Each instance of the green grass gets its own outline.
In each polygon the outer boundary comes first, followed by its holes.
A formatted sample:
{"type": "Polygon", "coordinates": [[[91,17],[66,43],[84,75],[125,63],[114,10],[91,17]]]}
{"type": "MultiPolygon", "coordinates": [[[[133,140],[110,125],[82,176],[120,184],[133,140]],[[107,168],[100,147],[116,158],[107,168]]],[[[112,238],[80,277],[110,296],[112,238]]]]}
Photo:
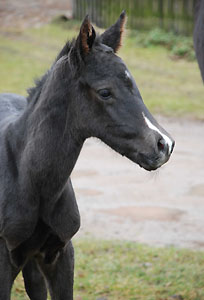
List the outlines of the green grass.
{"type": "Polygon", "coordinates": [[[187,61],[183,59],[172,60],[170,57],[170,52],[166,48],[159,46],[152,46],[148,48],[143,48],[136,43],[134,39],[128,37],[125,41],[126,45],[121,52],[123,57],[130,69],[142,94],[144,101],[151,111],[173,116],[191,116],[204,119],[204,101],[203,94],[204,90],[197,64],[195,61],[187,61]]]}
{"type": "MultiPolygon", "coordinates": [[[[145,102],[149,109],[153,112],[179,117],[180,116],[189,116],[197,118],[204,119],[204,110],[203,87],[198,67],[196,61],[188,61],[185,59],[172,59],[172,53],[165,47],[155,45],[155,35],[150,37],[151,43],[143,46],[140,39],[144,39],[144,33],[134,31],[127,35],[123,42],[124,46],[121,49],[119,53],[127,64],[135,79],[145,102]]],[[[67,39],[70,39],[77,35],[77,31],[80,23],[68,21],[66,27],[55,23],[38,28],[27,30],[23,32],[15,32],[15,30],[7,32],[0,32],[0,92],[14,92],[26,95],[26,88],[33,86],[33,79],[42,75],[50,65],[67,39]]],[[[181,41],[183,48],[177,50],[182,52],[186,45],[184,37],[181,41]]],[[[158,40],[157,34],[156,39],[158,40]]]]}
{"type": "Polygon", "coordinates": [[[42,75],[48,68],[67,39],[72,39],[76,33],[76,31],[72,29],[71,31],[64,30],[59,26],[51,24],[38,29],[31,29],[24,32],[12,32],[0,34],[0,64],[1,68],[0,77],[0,92],[14,92],[26,95],[26,89],[34,84],[32,80],[42,75]]]}
{"type": "Polygon", "coordinates": [[[147,32],[145,32],[131,31],[131,36],[135,38],[136,38],[137,43],[145,47],[158,46],[162,46],[166,48],[170,51],[172,58],[183,58],[187,60],[195,60],[195,53],[193,45],[193,41],[192,36],[185,36],[176,34],[173,32],[168,32],[160,28],[153,28],[153,29],[147,32]]]}
{"type": "MultiPolygon", "coordinates": [[[[74,243],[75,247],[75,258],[76,262],[75,271],[75,300],[94,300],[102,298],[109,300],[171,300],[175,299],[196,300],[204,300],[204,252],[198,252],[187,250],[180,250],[173,248],[155,248],[131,242],[108,241],[104,241],[88,238],[90,239],[75,239],[74,243]],[[177,295],[177,299],[171,297],[177,295]]],[[[12,299],[17,300],[26,299],[23,289],[23,284],[22,277],[19,277],[13,289],[12,299]]]]}

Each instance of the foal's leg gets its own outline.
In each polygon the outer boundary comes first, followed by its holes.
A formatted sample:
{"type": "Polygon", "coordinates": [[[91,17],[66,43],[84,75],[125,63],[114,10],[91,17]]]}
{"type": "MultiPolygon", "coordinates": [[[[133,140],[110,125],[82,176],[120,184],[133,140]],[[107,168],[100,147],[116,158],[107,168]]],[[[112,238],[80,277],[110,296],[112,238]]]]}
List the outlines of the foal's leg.
{"type": "Polygon", "coordinates": [[[10,300],[11,289],[13,284],[14,280],[19,272],[21,270],[17,270],[11,263],[9,253],[7,249],[6,244],[4,240],[0,238],[0,300],[10,300]]]}
{"type": "Polygon", "coordinates": [[[40,271],[34,258],[30,260],[29,260],[23,269],[23,274],[25,286],[26,291],[28,295],[31,300],[46,300],[47,298],[47,290],[44,278],[40,271]]]}
{"type": "Polygon", "coordinates": [[[38,261],[40,267],[45,276],[48,285],[52,300],[73,300],[73,286],[74,264],[74,250],[71,241],[66,244],[66,246],[59,252],[59,256],[50,264],[46,264],[41,257],[38,261]]]}

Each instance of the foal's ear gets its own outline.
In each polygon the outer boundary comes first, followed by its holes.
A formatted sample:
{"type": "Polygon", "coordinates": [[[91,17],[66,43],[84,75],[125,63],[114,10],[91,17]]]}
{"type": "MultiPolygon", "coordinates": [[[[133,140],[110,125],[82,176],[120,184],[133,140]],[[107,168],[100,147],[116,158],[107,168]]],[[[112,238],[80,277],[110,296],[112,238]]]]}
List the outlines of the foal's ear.
{"type": "Polygon", "coordinates": [[[95,31],[89,20],[89,16],[87,15],[84,20],[81,26],[79,36],[78,34],[77,40],[76,42],[79,47],[82,58],[84,58],[90,51],[93,45],[96,35],[95,31]]]}
{"type": "Polygon", "coordinates": [[[125,11],[123,11],[120,16],[116,23],[114,24],[104,32],[101,36],[101,42],[106,45],[112,48],[116,53],[118,49],[119,49],[121,45],[122,35],[124,30],[126,18],[125,11]]]}

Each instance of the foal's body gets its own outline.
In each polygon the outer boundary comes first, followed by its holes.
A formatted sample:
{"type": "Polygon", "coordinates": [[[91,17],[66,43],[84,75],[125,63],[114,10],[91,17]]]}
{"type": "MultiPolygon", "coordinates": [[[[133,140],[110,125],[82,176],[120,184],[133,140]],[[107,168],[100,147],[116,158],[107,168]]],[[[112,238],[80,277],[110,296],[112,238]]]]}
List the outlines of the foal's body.
{"type": "Polygon", "coordinates": [[[26,289],[31,300],[45,300],[47,296],[45,280],[49,288],[53,300],[73,300],[73,272],[74,264],[71,238],[78,231],[80,224],[80,217],[71,182],[69,178],[86,138],[93,136],[98,137],[115,150],[147,170],[155,170],[168,160],[173,149],[174,143],[170,136],[154,119],[148,111],[143,102],[133,79],[122,60],[115,55],[120,43],[125,17],[123,12],[117,22],[102,35],[96,38],[95,32],[87,18],[83,21],[78,38],[70,44],[66,44],[51,68],[31,91],[27,101],[24,97],[11,94],[0,94],[0,277],[0,300],[9,300],[12,284],[19,271],[23,271],[26,289]]]}
{"type": "MultiPolygon", "coordinates": [[[[5,257],[1,254],[9,248],[8,262],[0,261],[0,278],[2,274],[0,289],[0,299],[8,300],[9,290],[15,277],[22,267],[27,291],[32,299],[46,299],[46,290],[44,280],[37,269],[37,265],[46,278],[54,299],[72,299],[73,273],[73,250],[70,240],[80,226],[80,218],[71,182],[68,178],[82,146],[76,145],[69,136],[63,136],[68,142],[64,153],[60,151],[61,144],[58,134],[62,127],[59,120],[55,125],[55,133],[52,132],[52,137],[59,144],[55,144],[43,135],[48,133],[45,127],[50,126],[50,122],[55,122],[49,109],[45,115],[43,122],[29,129],[29,117],[33,114],[27,113],[30,109],[26,99],[17,95],[3,94],[1,98],[0,125],[2,129],[0,136],[0,155],[6,168],[0,168],[0,188],[1,210],[0,222],[1,234],[5,238],[1,240],[0,257],[5,257]],[[40,153],[32,149],[32,143],[40,143],[45,138],[48,144],[39,145],[40,153]],[[62,162],[59,171],[54,172],[55,164],[62,162]],[[67,282],[60,279],[62,269],[67,282]],[[32,140],[33,129],[37,131],[37,141],[35,136],[32,140]],[[30,181],[35,177],[35,182],[30,181]],[[28,156],[25,152],[30,151],[28,156]],[[50,157],[48,162],[45,158],[50,157]],[[10,187],[5,190],[5,186],[10,187]],[[7,269],[10,264],[11,269],[7,269]],[[26,142],[27,134],[29,136],[26,142]],[[54,263],[57,258],[57,264],[54,263]],[[27,120],[24,115],[28,116],[27,120]]],[[[61,113],[58,119],[63,122],[61,113]]],[[[33,118],[37,121],[38,117],[34,114],[33,118]]],[[[37,109],[36,114],[41,114],[37,109]]]]}

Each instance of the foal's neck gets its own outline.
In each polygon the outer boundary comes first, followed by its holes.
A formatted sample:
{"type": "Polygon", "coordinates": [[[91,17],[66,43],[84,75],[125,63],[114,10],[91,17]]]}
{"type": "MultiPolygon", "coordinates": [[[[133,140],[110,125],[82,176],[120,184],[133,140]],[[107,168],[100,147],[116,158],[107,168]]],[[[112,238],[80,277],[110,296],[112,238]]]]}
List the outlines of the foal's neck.
{"type": "Polygon", "coordinates": [[[41,190],[40,192],[51,197],[56,195],[61,192],[65,184],[73,169],[83,144],[83,139],[79,138],[75,116],[75,107],[73,103],[73,99],[69,99],[70,95],[75,96],[71,92],[71,86],[68,78],[63,78],[63,70],[59,69],[66,67],[66,64],[60,64],[51,71],[42,88],[40,95],[36,102],[32,105],[32,99],[22,117],[18,120],[17,124],[24,132],[24,146],[21,155],[22,167],[28,169],[36,185],[41,190]]]}

